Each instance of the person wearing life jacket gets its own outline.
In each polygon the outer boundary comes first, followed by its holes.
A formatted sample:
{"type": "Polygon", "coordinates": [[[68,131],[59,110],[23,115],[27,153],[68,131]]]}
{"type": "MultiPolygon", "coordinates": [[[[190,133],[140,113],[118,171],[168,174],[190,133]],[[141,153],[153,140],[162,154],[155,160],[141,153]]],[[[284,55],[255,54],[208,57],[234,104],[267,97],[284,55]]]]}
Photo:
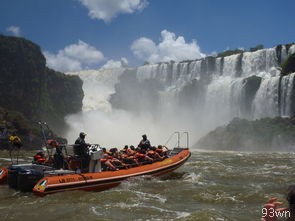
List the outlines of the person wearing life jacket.
{"type": "Polygon", "coordinates": [[[47,145],[51,146],[49,147],[55,148],[59,147],[59,143],[55,140],[53,139],[49,139],[51,140],[47,140],[47,145]]]}
{"type": "Polygon", "coordinates": [[[155,146],[151,147],[147,152],[147,155],[151,158],[156,161],[160,161],[164,159],[164,157],[160,156],[158,152],[157,154],[156,147],[155,146]]]}
{"type": "Polygon", "coordinates": [[[118,149],[116,148],[111,148],[109,151],[112,156],[114,157],[118,155],[118,149]]]}
{"type": "Polygon", "coordinates": [[[283,203],[278,201],[277,202],[277,198],[273,198],[269,199],[267,203],[264,206],[262,210],[262,216],[261,221],[276,221],[280,220],[291,221],[295,221],[295,185],[291,185],[288,189],[287,200],[289,205],[287,209],[287,207],[277,207],[283,205],[283,203]]]}
{"type": "Polygon", "coordinates": [[[130,147],[130,148],[127,149],[126,154],[129,156],[134,156],[136,153],[135,148],[132,144],[130,147]]]}
{"type": "Polygon", "coordinates": [[[130,165],[123,162],[120,154],[119,153],[117,148],[111,148],[109,152],[109,155],[113,158],[110,160],[113,165],[117,168],[126,168],[124,169],[130,168],[130,165]]]}
{"type": "Polygon", "coordinates": [[[117,168],[113,165],[111,161],[113,158],[113,157],[109,155],[108,150],[107,152],[106,148],[102,148],[103,152],[103,158],[100,159],[100,161],[102,165],[103,168],[106,169],[112,170],[115,171],[119,169],[117,168]]]}
{"type": "Polygon", "coordinates": [[[152,163],[153,163],[154,160],[150,157],[147,155],[145,150],[141,150],[141,148],[137,148],[136,151],[136,152],[135,156],[139,163],[140,162],[141,164],[152,163]]]}
{"type": "Polygon", "coordinates": [[[167,154],[168,150],[166,146],[158,145],[158,146],[155,151],[161,156],[164,157],[162,156],[167,156],[167,154]]]}
{"type": "Polygon", "coordinates": [[[45,164],[46,159],[43,153],[44,152],[38,152],[38,153],[34,155],[33,160],[34,158],[33,163],[40,164],[45,164]]]}
{"type": "Polygon", "coordinates": [[[152,163],[153,161],[153,159],[151,158],[146,154],[147,152],[143,150],[140,150],[138,147],[137,149],[132,145],[131,145],[127,152],[129,156],[132,156],[135,161],[136,161],[139,166],[140,162],[145,162],[152,163]]]}
{"type": "Polygon", "coordinates": [[[13,147],[15,147],[19,149],[20,148],[23,146],[21,139],[17,136],[15,132],[14,131],[11,135],[10,137],[9,135],[9,140],[13,147]]]}
{"type": "Polygon", "coordinates": [[[129,149],[128,145],[125,145],[123,149],[120,150],[120,153],[123,154],[127,154],[128,149],[129,149]]]}
{"type": "MultiPolygon", "coordinates": [[[[136,152],[129,148],[128,145],[125,145],[123,149],[123,150],[120,151],[120,159],[122,162],[130,167],[134,166],[138,166],[139,164],[139,163],[135,156],[136,152]]],[[[131,145],[130,147],[132,147],[131,145]]]]}
{"type": "Polygon", "coordinates": [[[146,151],[151,147],[150,141],[147,139],[147,135],[145,134],[141,136],[143,137],[141,138],[143,138],[138,145],[138,147],[142,148],[141,149],[141,150],[146,151]]]}

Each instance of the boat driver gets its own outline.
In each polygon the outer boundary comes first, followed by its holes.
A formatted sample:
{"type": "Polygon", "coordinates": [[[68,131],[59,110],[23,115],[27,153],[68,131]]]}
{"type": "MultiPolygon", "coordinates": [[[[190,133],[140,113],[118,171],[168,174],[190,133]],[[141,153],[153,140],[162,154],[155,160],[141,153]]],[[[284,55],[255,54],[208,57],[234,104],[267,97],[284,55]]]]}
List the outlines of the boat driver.
{"type": "Polygon", "coordinates": [[[85,140],[86,133],[82,132],[80,132],[79,137],[76,139],[74,147],[74,154],[78,156],[82,161],[82,169],[83,169],[87,168],[89,163],[90,157],[88,153],[88,146],[90,146],[90,144],[86,143],[85,140]]]}

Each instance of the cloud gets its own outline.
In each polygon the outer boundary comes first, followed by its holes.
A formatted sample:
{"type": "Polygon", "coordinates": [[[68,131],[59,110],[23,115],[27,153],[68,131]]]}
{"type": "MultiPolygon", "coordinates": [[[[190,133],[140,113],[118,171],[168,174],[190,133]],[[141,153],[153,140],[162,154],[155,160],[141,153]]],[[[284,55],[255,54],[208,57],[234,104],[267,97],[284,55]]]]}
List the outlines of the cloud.
{"type": "Polygon", "coordinates": [[[57,54],[53,54],[47,51],[43,52],[47,62],[47,66],[53,69],[63,72],[67,72],[78,71],[91,68],[101,62],[105,60],[103,53],[98,50],[94,47],[80,40],[79,40],[77,44],[73,44],[68,46],[61,50],[59,50],[57,54]]]}
{"type": "Polygon", "coordinates": [[[105,21],[103,22],[109,22],[119,14],[130,14],[135,12],[136,11],[140,11],[144,9],[148,4],[148,0],[79,0],[80,3],[86,7],[89,11],[88,15],[93,19],[100,19],[105,21]]]}
{"type": "Polygon", "coordinates": [[[134,41],[132,45],[131,44],[131,49],[135,56],[140,59],[145,60],[153,60],[152,57],[157,56],[158,52],[158,49],[155,43],[151,40],[147,38],[143,37],[134,41]]]}
{"type": "Polygon", "coordinates": [[[121,67],[128,67],[128,60],[126,58],[122,57],[120,61],[116,61],[112,60],[113,59],[107,61],[101,68],[102,69],[120,68],[121,67]]]}
{"type": "Polygon", "coordinates": [[[20,27],[16,26],[11,26],[9,27],[5,30],[15,36],[19,36],[17,37],[21,36],[21,31],[20,27]]]}
{"type": "Polygon", "coordinates": [[[131,46],[131,50],[136,57],[144,61],[155,62],[168,61],[172,60],[176,61],[180,61],[190,59],[197,59],[205,56],[201,51],[195,40],[190,43],[186,43],[184,37],[180,36],[176,37],[176,35],[172,32],[166,30],[161,31],[161,41],[157,46],[152,40],[148,38],[142,37],[134,41],[131,46]]]}

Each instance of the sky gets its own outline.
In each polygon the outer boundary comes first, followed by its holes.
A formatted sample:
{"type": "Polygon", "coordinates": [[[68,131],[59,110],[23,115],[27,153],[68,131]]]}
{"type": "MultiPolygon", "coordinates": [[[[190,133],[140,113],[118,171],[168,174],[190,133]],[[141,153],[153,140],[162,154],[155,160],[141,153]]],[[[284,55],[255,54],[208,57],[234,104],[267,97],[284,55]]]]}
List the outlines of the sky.
{"type": "Polygon", "coordinates": [[[295,42],[295,31],[294,18],[295,0],[289,0],[184,0],[0,0],[0,34],[23,37],[39,45],[46,58],[48,67],[64,72],[92,69],[142,65],[146,61],[152,63],[171,60],[178,61],[190,59],[196,59],[226,50],[239,48],[248,49],[262,43],[266,48],[281,44],[295,42]]]}

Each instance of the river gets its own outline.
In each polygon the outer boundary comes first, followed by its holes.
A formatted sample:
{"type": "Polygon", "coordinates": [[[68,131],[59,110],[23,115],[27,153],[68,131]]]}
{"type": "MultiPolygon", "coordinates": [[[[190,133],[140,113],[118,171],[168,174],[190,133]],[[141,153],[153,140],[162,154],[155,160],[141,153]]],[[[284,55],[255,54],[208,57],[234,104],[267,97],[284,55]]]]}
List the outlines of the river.
{"type": "MultiPolygon", "coordinates": [[[[203,221],[212,220],[223,221],[227,220],[238,221],[260,220],[262,213],[262,206],[269,197],[279,197],[287,206],[285,198],[288,185],[293,184],[295,171],[294,166],[295,153],[239,152],[219,152],[193,151],[191,158],[180,168],[167,178],[163,179],[148,177],[138,177],[126,181],[117,187],[103,192],[91,192],[77,191],[60,193],[42,197],[38,197],[31,193],[20,193],[4,185],[0,186],[0,220],[30,221],[59,220],[86,220],[90,221],[105,220],[184,220],[203,221]]],[[[0,153],[0,166],[8,164],[7,154],[0,153]]],[[[27,154],[22,160],[31,161],[27,154]]]]}

